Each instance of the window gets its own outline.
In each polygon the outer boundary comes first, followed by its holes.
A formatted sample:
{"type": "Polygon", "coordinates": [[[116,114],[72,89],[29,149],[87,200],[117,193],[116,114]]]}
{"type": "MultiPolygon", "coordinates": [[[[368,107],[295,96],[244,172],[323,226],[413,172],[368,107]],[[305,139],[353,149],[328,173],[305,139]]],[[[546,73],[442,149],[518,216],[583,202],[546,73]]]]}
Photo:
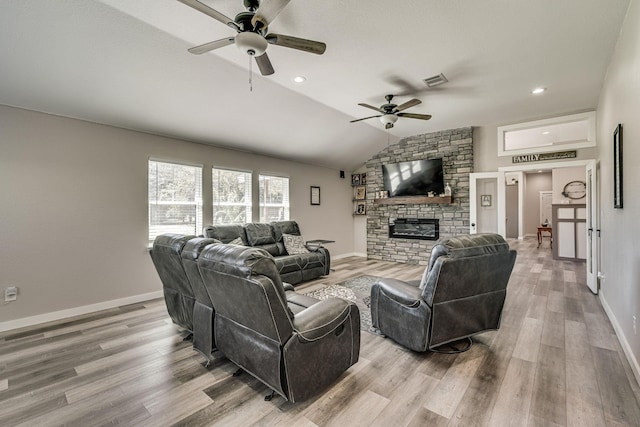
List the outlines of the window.
{"type": "Polygon", "coordinates": [[[285,220],[289,220],[289,178],[283,177],[260,175],[259,178],[260,222],[265,222],[285,220]]]}
{"type": "Polygon", "coordinates": [[[156,161],[149,160],[148,192],[149,214],[149,243],[152,244],[156,236],[166,233],[192,234],[199,235],[202,229],[202,167],[156,161]]]}
{"type": "Polygon", "coordinates": [[[596,120],[595,111],[577,114],[505,126],[498,127],[498,156],[502,156],[554,152],[560,150],[573,150],[579,148],[594,147],[596,143],[596,120]]]}
{"type": "Polygon", "coordinates": [[[252,174],[250,172],[213,168],[212,173],[213,207],[213,224],[240,224],[247,223],[252,221],[252,174]]]}

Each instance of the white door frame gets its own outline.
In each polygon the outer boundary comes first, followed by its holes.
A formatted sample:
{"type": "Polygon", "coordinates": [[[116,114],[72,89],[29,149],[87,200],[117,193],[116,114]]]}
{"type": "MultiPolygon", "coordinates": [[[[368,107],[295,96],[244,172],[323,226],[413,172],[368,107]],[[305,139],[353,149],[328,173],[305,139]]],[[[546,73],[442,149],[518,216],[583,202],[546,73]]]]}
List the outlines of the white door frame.
{"type": "MultiPolygon", "coordinates": [[[[470,204],[470,221],[469,225],[470,229],[470,234],[477,234],[477,180],[484,179],[496,179],[497,181],[496,207],[497,217],[497,233],[506,238],[506,205],[505,201],[506,197],[505,172],[499,171],[497,172],[492,172],[470,173],[470,204]]],[[[521,185],[521,179],[518,184],[521,185]]]]}
{"type": "Polygon", "coordinates": [[[597,229],[599,231],[597,211],[598,213],[597,201],[597,178],[596,161],[592,160],[586,167],[586,175],[585,180],[587,187],[587,194],[586,198],[587,208],[587,253],[586,257],[587,279],[587,285],[593,294],[598,294],[598,284],[597,275],[599,267],[598,262],[598,242],[597,229]]]}

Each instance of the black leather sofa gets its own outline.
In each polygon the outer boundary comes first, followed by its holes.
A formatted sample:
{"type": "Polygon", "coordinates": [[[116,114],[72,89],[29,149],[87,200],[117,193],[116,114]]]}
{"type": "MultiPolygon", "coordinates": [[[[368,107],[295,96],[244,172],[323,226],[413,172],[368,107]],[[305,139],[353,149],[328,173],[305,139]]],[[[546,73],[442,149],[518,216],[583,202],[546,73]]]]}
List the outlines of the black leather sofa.
{"type": "Polygon", "coordinates": [[[228,244],[211,244],[203,250],[197,262],[205,287],[215,306],[215,341],[218,348],[227,358],[271,388],[274,392],[293,402],[302,401],[314,395],[334,382],[345,370],[358,361],[360,344],[360,323],[359,310],[355,304],[339,298],[333,298],[321,301],[301,295],[297,305],[288,302],[288,296],[279,274],[273,257],[264,249],[228,244]]]}
{"type": "Polygon", "coordinates": [[[330,274],[330,253],[325,247],[308,247],[309,253],[291,255],[287,253],[283,240],[283,234],[288,234],[296,236],[301,236],[300,229],[296,221],[280,221],[270,223],[249,223],[242,225],[209,225],[204,228],[203,233],[205,237],[216,239],[224,243],[228,243],[240,237],[243,245],[263,249],[274,257],[276,266],[282,281],[294,285],[330,274]]]}
{"type": "Polygon", "coordinates": [[[499,328],[508,283],[517,255],[499,234],[477,234],[452,237],[438,241],[432,249],[428,265],[420,281],[406,282],[391,278],[381,278],[371,288],[371,311],[373,327],[400,344],[415,351],[433,350],[445,344],[467,338],[479,333],[499,328]]]}
{"type": "MultiPolygon", "coordinates": [[[[198,265],[198,260],[203,250],[210,245],[222,243],[216,239],[169,233],[158,236],[154,241],[150,254],[163,286],[164,298],[168,313],[174,323],[190,333],[186,338],[193,335],[193,348],[199,352],[210,361],[212,352],[216,349],[214,325],[215,305],[205,287],[198,265]]],[[[318,300],[296,292],[291,284],[285,283],[283,285],[289,310],[293,313],[298,313],[318,302],[318,300]]]]}

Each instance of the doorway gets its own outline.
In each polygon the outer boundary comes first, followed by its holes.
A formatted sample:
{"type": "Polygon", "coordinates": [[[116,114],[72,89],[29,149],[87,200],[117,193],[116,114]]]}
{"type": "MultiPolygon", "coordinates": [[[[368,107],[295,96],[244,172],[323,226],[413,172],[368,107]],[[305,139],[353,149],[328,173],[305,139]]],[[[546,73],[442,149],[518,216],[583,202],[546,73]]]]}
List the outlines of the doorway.
{"type": "MultiPolygon", "coordinates": [[[[583,167],[585,171],[584,177],[587,188],[587,196],[585,200],[586,206],[587,224],[586,231],[586,239],[587,260],[586,264],[587,270],[587,285],[594,294],[598,293],[597,276],[599,270],[598,259],[598,254],[599,236],[594,231],[599,229],[598,206],[597,189],[598,183],[596,165],[596,160],[577,160],[575,161],[564,161],[552,163],[536,163],[525,165],[505,167],[498,168],[504,173],[511,172],[520,172],[544,169],[557,169],[571,167],[583,167]]],[[[522,190],[518,196],[518,202],[520,213],[522,213],[523,201],[524,196],[522,190]]]]}

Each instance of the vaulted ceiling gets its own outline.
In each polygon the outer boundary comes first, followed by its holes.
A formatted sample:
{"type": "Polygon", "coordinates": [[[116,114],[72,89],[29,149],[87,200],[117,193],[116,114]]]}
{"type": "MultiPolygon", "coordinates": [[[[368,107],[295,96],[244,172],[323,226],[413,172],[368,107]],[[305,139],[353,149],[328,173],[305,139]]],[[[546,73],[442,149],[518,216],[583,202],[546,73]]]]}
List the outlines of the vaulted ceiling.
{"type": "MultiPolygon", "coordinates": [[[[466,126],[496,126],[596,108],[599,92],[630,0],[449,0],[364,1],[292,0],[270,26],[269,31],[325,42],[328,48],[322,56],[276,46],[267,49],[276,74],[263,78],[253,64],[253,91],[249,85],[249,57],[231,45],[202,55],[189,54],[187,48],[236,34],[231,28],[175,0],[3,0],[0,4],[0,103],[54,114],[351,171],[389,143],[407,136],[466,126]],[[415,97],[423,101],[409,112],[433,115],[430,121],[401,118],[388,133],[377,119],[348,123],[376,113],[357,105],[360,101],[379,107],[387,94],[396,94],[397,104],[415,97]],[[430,89],[421,80],[443,72],[449,82],[430,89]],[[537,86],[548,88],[543,94],[534,96],[530,91],[537,86]],[[307,77],[303,85],[292,82],[298,74],[307,77]]],[[[200,0],[231,18],[244,9],[242,0],[200,0]]]]}

